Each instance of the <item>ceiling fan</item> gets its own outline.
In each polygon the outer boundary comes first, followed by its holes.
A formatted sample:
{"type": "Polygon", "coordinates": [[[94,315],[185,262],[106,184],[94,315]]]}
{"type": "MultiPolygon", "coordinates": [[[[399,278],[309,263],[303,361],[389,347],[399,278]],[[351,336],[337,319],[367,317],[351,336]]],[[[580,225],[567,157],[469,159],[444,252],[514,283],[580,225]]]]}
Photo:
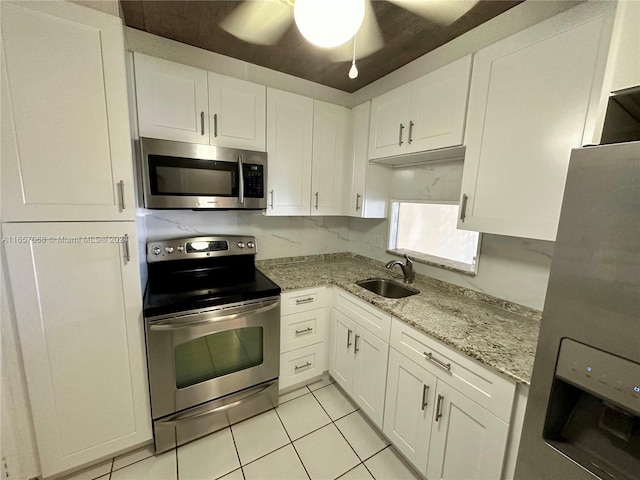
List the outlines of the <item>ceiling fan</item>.
{"type": "MultiPolygon", "coordinates": [[[[307,34],[305,30],[310,23],[315,29],[329,33],[337,30],[343,19],[332,7],[347,9],[345,16],[354,16],[357,23],[340,43],[330,46],[322,45],[327,51],[327,55],[333,62],[341,62],[363,58],[381,49],[385,43],[370,0],[245,0],[219,24],[221,28],[245,42],[262,45],[275,45],[295,21],[303,36],[314,43],[307,34]],[[306,27],[300,11],[304,8],[312,8],[319,5],[320,9],[312,10],[306,27]],[[357,52],[354,43],[348,40],[357,39],[357,52]],[[361,8],[364,12],[355,11],[361,8]]],[[[480,0],[386,0],[428,20],[443,26],[453,23],[471,9],[480,0]]]]}

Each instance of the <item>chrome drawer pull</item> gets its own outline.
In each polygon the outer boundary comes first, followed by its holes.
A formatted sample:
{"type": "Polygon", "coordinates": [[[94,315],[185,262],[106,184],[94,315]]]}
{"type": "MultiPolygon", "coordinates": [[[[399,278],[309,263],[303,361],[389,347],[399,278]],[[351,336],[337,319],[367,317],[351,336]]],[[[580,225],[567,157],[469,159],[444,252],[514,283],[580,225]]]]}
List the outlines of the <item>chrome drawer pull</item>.
{"type": "Polygon", "coordinates": [[[354,353],[357,353],[359,351],[358,344],[358,338],[361,336],[356,334],[354,342],[355,342],[354,349],[354,353]]]}
{"type": "Polygon", "coordinates": [[[444,399],[444,395],[438,395],[435,420],[437,423],[442,416],[442,403],[444,399]]]}
{"type": "Polygon", "coordinates": [[[451,364],[449,363],[445,364],[444,362],[434,357],[432,353],[423,352],[426,358],[430,360],[449,372],[451,369],[451,364]]]}
{"type": "Polygon", "coordinates": [[[310,367],[312,364],[309,362],[307,362],[303,365],[299,366],[295,366],[294,369],[296,371],[305,368],[310,367]]]}
{"type": "Polygon", "coordinates": [[[403,142],[402,139],[404,126],[401,122],[399,130],[399,138],[398,145],[401,146],[402,146],[403,142]]]}
{"type": "Polygon", "coordinates": [[[423,410],[424,411],[428,404],[427,402],[427,398],[429,387],[429,386],[423,384],[423,390],[421,406],[421,410],[423,410]]]}
{"type": "Polygon", "coordinates": [[[314,330],[310,327],[305,328],[307,329],[301,330],[295,330],[295,334],[298,335],[310,332],[311,332],[314,330]]]}
{"type": "Polygon", "coordinates": [[[121,204],[121,209],[123,212],[126,208],[126,194],[124,180],[120,180],[118,183],[119,187],[120,198],[121,204]]]}
{"type": "Polygon", "coordinates": [[[360,208],[359,204],[360,202],[361,195],[360,194],[356,194],[356,202],[355,209],[357,212],[360,208]]]}
{"type": "Polygon", "coordinates": [[[468,199],[469,197],[465,194],[463,194],[462,199],[462,203],[460,209],[460,217],[459,217],[461,222],[464,222],[466,217],[466,211],[468,199]]]}
{"type": "Polygon", "coordinates": [[[350,329],[348,329],[347,340],[347,349],[352,345],[351,340],[350,341],[352,330],[350,329]]]}
{"type": "Polygon", "coordinates": [[[307,297],[309,298],[301,299],[297,299],[296,301],[296,305],[299,305],[313,302],[314,301],[314,297],[307,297]]]}
{"type": "Polygon", "coordinates": [[[205,135],[204,117],[204,111],[202,111],[200,115],[201,131],[201,135],[205,135]]]}

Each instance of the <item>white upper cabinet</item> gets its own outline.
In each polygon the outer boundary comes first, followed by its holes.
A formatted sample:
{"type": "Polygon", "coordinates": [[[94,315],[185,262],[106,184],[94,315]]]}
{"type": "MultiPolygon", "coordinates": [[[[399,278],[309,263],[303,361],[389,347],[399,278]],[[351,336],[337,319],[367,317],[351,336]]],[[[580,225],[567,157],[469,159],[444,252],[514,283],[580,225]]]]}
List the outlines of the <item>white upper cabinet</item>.
{"type": "Polygon", "coordinates": [[[269,157],[266,215],[310,215],[313,123],[313,99],[295,94],[268,88],[267,93],[267,150],[269,157]]]}
{"type": "Polygon", "coordinates": [[[118,452],[152,440],[151,432],[140,285],[135,223],[131,222],[52,222],[3,224],[3,233],[8,236],[36,239],[29,242],[5,244],[17,324],[42,476],[48,478],[70,469],[108,457],[118,452]],[[70,241],[38,242],[36,238],[64,237],[70,241]],[[102,242],[74,241],[79,239],[104,238],[102,242]]]}
{"type": "Polygon", "coordinates": [[[369,159],[374,159],[462,145],[463,140],[469,81],[471,70],[471,56],[466,56],[421,78],[373,99],[371,109],[371,120],[369,146],[369,159]]]}
{"type": "Polygon", "coordinates": [[[134,197],[122,25],[119,18],[65,2],[24,2],[18,5],[2,2],[1,10],[2,36],[1,109],[2,203],[4,221],[87,220],[134,220],[134,197]]]}
{"type": "Polygon", "coordinates": [[[134,53],[136,93],[138,112],[139,136],[205,144],[209,143],[209,112],[207,72],[200,69],[141,54],[134,53]]]}
{"type": "Polygon", "coordinates": [[[618,10],[616,14],[616,24],[613,36],[611,59],[613,65],[613,76],[610,91],[614,92],[634,87],[640,86],[640,2],[633,0],[620,0],[618,4],[618,10]]]}
{"type": "Polygon", "coordinates": [[[389,168],[377,165],[369,164],[367,155],[369,134],[369,125],[371,102],[368,101],[358,106],[353,108],[350,114],[352,141],[351,149],[348,153],[345,174],[343,208],[344,213],[349,216],[363,218],[386,218],[388,206],[389,188],[389,168]]]}
{"type": "Polygon", "coordinates": [[[261,85],[208,72],[209,112],[210,137],[209,142],[213,145],[257,151],[266,151],[266,88],[261,85]]]}
{"type": "Polygon", "coordinates": [[[582,146],[584,138],[591,138],[589,130],[597,111],[610,30],[610,10],[607,4],[587,2],[479,51],[474,57],[465,142],[466,152],[461,191],[461,216],[457,228],[497,234],[546,240],[555,240],[566,175],[571,149],[582,146]]]}
{"type": "Polygon", "coordinates": [[[405,131],[408,127],[411,101],[411,84],[407,84],[377,97],[372,100],[369,145],[369,159],[393,156],[406,153],[406,143],[407,135],[405,131]]]}
{"type": "Polygon", "coordinates": [[[346,138],[348,134],[348,123],[350,111],[344,107],[314,100],[313,120],[313,149],[311,187],[312,198],[311,215],[340,215],[342,208],[343,187],[346,155],[346,138]]]}
{"type": "Polygon", "coordinates": [[[471,66],[471,56],[467,56],[412,82],[412,95],[409,128],[407,132],[407,153],[411,153],[448,147],[462,145],[463,140],[471,66]]]}
{"type": "Polygon", "coordinates": [[[137,105],[138,106],[139,136],[259,151],[266,151],[266,90],[264,86],[233,78],[185,65],[141,54],[136,52],[134,56],[137,105]]]}

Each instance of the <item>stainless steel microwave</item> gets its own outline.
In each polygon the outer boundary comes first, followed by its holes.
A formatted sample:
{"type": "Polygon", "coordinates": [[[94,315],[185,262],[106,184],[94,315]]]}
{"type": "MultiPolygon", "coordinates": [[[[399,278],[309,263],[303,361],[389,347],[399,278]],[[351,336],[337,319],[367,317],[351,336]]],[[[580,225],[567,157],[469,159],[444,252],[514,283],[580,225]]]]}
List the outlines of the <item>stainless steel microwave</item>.
{"type": "Polygon", "coordinates": [[[140,138],[139,173],[139,186],[142,193],[144,207],[152,209],[266,209],[267,153],[147,138],[140,138]]]}

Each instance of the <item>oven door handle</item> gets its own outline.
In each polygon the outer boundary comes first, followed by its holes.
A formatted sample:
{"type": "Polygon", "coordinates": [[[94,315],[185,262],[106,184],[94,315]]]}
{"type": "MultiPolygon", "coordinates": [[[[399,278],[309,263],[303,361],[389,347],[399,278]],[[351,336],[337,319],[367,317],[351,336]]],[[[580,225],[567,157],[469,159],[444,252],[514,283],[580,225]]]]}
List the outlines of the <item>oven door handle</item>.
{"type": "Polygon", "coordinates": [[[249,306],[243,306],[227,310],[211,311],[206,311],[180,318],[172,318],[155,322],[150,325],[149,329],[153,331],[168,331],[175,330],[214,323],[221,321],[230,320],[243,316],[256,314],[265,312],[276,308],[279,304],[280,299],[278,299],[252,304],[249,306]]]}
{"type": "Polygon", "coordinates": [[[170,425],[192,420],[211,414],[222,412],[237,406],[249,400],[270,388],[277,382],[277,379],[244,391],[249,394],[231,403],[205,410],[192,413],[184,413],[173,415],[164,419],[155,421],[164,425],[170,425]]]}

